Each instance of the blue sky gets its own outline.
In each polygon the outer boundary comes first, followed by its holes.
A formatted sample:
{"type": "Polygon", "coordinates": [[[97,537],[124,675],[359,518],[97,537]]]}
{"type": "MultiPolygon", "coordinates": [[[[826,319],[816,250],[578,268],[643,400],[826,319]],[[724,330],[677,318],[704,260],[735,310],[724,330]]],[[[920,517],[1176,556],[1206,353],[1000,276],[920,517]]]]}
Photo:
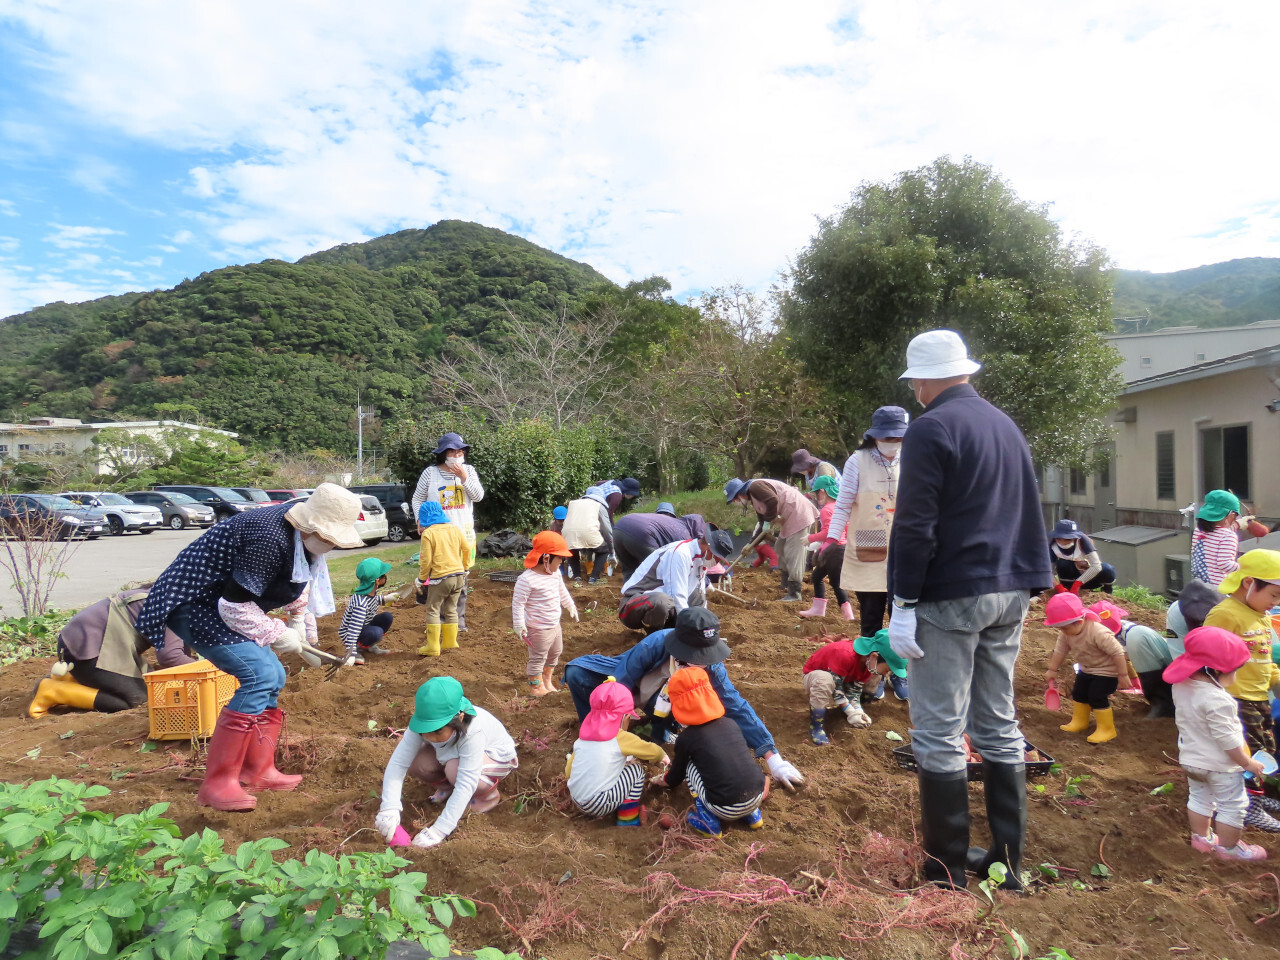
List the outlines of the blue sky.
{"type": "Polygon", "coordinates": [[[764,288],[859,184],[929,163],[943,153],[991,163],[1027,201],[1046,204],[1068,233],[1105,246],[1120,266],[1167,271],[1242,256],[1280,256],[1280,180],[1275,176],[1280,87],[1270,75],[1280,4],[1247,2],[1217,7],[1189,0],[1040,3],[992,0],[641,3],[389,0],[356,6],[340,2],[0,2],[0,318],[45,302],[163,287],[229,263],[285,258],[451,217],[498,226],[593,265],[618,282],[661,272],[683,296],[731,281],[764,288]]]}

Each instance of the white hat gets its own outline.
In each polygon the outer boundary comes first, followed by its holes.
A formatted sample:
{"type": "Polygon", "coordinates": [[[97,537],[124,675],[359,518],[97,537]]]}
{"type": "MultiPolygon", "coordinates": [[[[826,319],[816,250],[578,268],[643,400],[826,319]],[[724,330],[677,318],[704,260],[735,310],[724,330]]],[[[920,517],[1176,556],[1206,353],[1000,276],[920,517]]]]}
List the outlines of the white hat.
{"type": "Polygon", "coordinates": [[[341,548],[352,548],[364,545],[362,539],[355,530],[354,525],[361,511],[361,501],[355,493],[333,483],[325,482],[318,485],[307,500],[291,507],[286,514],[286,518],[296,529],[305,534],[315,534],[341,548]]]}
{"type": "Polygon", "coordinates": [[[906,353],[908,369],[898,379],[910,379],[937,380],[972,374],[981,369],[981,365],[969,358],[966,347],[959,334],[951,330],[942,329],[928,331],[918,335],[909,342],[906,353]]]}

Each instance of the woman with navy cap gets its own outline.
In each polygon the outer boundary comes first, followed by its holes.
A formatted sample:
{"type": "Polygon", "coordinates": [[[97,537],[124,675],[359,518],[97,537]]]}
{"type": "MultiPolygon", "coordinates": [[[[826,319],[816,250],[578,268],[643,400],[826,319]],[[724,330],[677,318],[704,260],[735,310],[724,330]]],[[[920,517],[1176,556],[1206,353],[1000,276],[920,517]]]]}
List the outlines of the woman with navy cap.
{"type": "Polygon", "coordinates": [[[1116,572],[1114,566],[1102,562],[1092,540],[1086,536],[1075,521],[1063,518],[1057,522],[1050,534],[1049,544],[1055,575],[1058,581],[1056,592],[1069,591],[1078,594],[1082,588],[1111,592],[1116,578],[1116,572]]]}
{"type": "MultiPolygon", "coordinates": [[[[900,470],[899,454],[909,421],[909,414],[899,406],[885,406],[877,409],[860,445],[845,463],[824,549],[846,538],[840,585],[843,590],[855,592],[858,603],[859,632],[862,637],[873,637],[883,627],[887,603],[887,549],[895,512],[900,470]]],[[[900,699],[906,699],[907,682],[895,678],[894,689],[900,699]]]]}
{"type": "MultiPolygon", "coordinates": [[[[447,433],[441,437],[434,453],[437,462],[423,470],[411,499],[412,511],[415,518],[424,502],[434,500],[441,504],[447,519],[461,530],[467,542],[469,553],[467,569],[474,565],[476,553],[476,537],[474,521],[474,503],[484,499],[485,491],[474,467],[464,462],[470,447],[458,433],[447,433]]],[[[459,630],[465,630],[466,592],[459,599],[457,610],[459,630]]]]}

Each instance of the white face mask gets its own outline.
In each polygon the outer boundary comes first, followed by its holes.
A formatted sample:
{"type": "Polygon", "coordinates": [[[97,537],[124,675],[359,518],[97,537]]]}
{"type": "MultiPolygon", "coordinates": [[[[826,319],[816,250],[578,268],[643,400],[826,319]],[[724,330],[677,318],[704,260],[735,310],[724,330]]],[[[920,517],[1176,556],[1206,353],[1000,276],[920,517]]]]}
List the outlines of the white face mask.
{"type": "Polygon", "coordinates": [[[459,466],[463,464],[465,459],[465,455],[461,455],[457,456],[446,457],[445,463],[459,466]]]}
{"type": "Polygon", "coordinates": [[[305,534],[302,538],[303,546],[314,556],[323,556],[334,549],[334,545],[314,534],[305,534]]]}
{"type": "Polygon", "coordinates": [[[895,459],[901,448],[901,443],[888,443],[877,440],[876,447],[881,456],[887,459],[895,459]]]}

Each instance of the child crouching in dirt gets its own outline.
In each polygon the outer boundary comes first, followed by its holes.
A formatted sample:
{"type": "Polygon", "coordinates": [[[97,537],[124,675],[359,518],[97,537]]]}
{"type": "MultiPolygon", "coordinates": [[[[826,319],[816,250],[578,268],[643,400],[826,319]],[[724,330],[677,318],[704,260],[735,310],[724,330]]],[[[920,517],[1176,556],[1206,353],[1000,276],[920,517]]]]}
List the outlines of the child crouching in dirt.
{"type": "Polygon", "coordinates": [[[563,648],[563,636],[560,624],[560,612],[562,605],[574,622],[579,620],[575,604],[560,573],[563,558],[572,556],[561,534],[543,530],[534,537],[532,548],[524,560],[525,570],[515,582],[512,605],[513,628],[529,649],[526,673],[531,695],[540,697],[558,690],[552,683],[553,672],[563,648]]]}
{"type": "Polygon", "coordinates": [[[1059,629],[1059,638],[1044,675],[1046,682],[1056,681],[1058,672],[1066,656],[1070,654],[1080,666],[1072,690],[1073,719],[1059,728],[1066,732],[1082,732],[1088,728],[1092,713],[1097,719],[1096,731],[1085,739],[1090,743],[1098,744],[1111,741],[1117,737],[1110,697],[1116,691],[1121,678],[1127,679],[1127,659],[1123,648],[1110,629],[1104,625],[1096,613],[1085,610],[1078,595],[1068,592],[1054,595],[1046,604],[1044,625],[1059,629]]]}
{"type": "Polygon", "coordinates": [[[392,565],[375,557],[367,557],[357,565],[356,574],[359,584],[347,602],[339,629],[339,635],[345,646],[348,657],[355,657],[355,664],[365,664],[364,654],[390,654],[390,650],[380,646],[379,642],[390,628],[394,619],[390,612],[378,612],[379,607],[401,597],[398,593],[378,594],[377,590],[385,586],[392,565]]]}
{"type": "Polygon", "coordinates": [[[672,787],[685,780],[694,799],[694,808],[686,815],[689,826],[703,836],[717,838],[722,835],[722,821],[741,821],[752,829],[762,828],[763,818],[759,808],[766,795],[767,780],[736,723],[728,718],[705,670],[697,665],[678,669],[671,677],[667,686],[673,718],[684,727],[676,742],[674,761],[666,772],[650,780],[655,786],[672,787]]]}
{"type": "Polygon", "coordinates": [[[822,726],[828,709],[833,707],[843,712],[848,723],[856,728],[870,727],[872,720],[863,710],[860,703],[863,686],[871,681],[889,675],[905,677],[907,673],[905,661],[891,650],[886,628],[871,637],[860,637],[856,640],[842,639],[826,644],[813,653],[803,666],[804,686],[810,704],[810,739],[816,745],[827,745],[830,741],[822,726]]]}
{"type": "Polygon", "coordinates": [[[591,692],[590,699],[591,709],[581,725],[579,737],[567,759],[566,772],[570,796],[581,811],[591,817],[603,817],[615,812],[617,827],[640,826],[640,801],[646,779],[643,762],[657,762],[667,766],[670,762],[662,748],[622,729],[627,718],[640,718],[634,710],[634,698],[628,688],[610,677],[591,692]]]}
{"type": "Polygon", "coordinates": [[[1208,626],[1189,631],[1185,639],[1185,651],[1163,671],[1164,680],[1172,685],[1179,736],[1179,762],[1188,777],[1188,815],[1193,849],[1228,860],[1264,860],[1267,853],[1262,847],[1240,842],[1249,801],[1242,775],[1242,767],[1260,781],[1264,766],[1249,755],[1234,698],[1226,690],[1236,678],[1236,671],[1250,660],[1250,651],[1242,639],[1225,629],[1208,626]]]}
{"type": "Polygon", "coordinates": [[[461,683],[451,676],[434,677],[419,687],[415,697],[415,709],[404,735],[393,753],[384,774],[380,809],[375,818],[375,828],[389,843],[401,825],[402,793],[406,775],[417,777],[436,790],[430,797],[431,803],[446,803],[438,819],[411,839],[412,845],[426,849],[439,844],[454,830],[468,806],[475,813],[486,813],[501,802],[497,784],[518,766],[515,743],[497,718],[466,700],[461,683]]]}

